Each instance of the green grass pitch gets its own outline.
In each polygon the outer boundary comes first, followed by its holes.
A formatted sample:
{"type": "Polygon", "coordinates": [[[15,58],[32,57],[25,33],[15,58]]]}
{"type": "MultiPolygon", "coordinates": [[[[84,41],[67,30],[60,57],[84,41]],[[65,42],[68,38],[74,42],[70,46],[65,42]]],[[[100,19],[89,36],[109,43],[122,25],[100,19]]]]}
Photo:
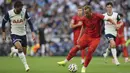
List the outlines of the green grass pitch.
{"type": "MultiPolygon", "coordinates": [[[[58,66],[56,62],[59,61],[64,60],[65,57],[27,57],[27,60],[30,67],[30,71],[27,73],[71,73],[68,70],[68,65],[71,63],[76,63],[78,65],[78,69],[77,73],[80,73],[80,70],[82,66],[80,63],[80,57],[76,57],[65,66],[67,67],[64,67],[58,66]]],[[[86,70],[86,73],[130,73],[130,63],[124,63],[124,58],[119,58],[121,65],[119,66],[115,66],[117,65],[113,64],[112,65],[111,58],[108,58],[108,63],[106,64],[105,65],[103,57],[93,57],[92,61],[91,62],[86,70]]],[[[19,59],[19,58],[1,57],[0,58],[0,73],[26,73],[24,69],[24,67],[20,60],[19,59]]]]}

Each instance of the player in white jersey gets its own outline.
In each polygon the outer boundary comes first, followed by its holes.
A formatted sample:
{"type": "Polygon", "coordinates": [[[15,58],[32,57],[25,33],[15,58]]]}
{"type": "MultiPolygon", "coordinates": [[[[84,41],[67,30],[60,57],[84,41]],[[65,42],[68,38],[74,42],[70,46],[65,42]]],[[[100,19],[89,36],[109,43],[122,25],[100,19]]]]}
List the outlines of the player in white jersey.
{"type": "Polygon", "coordinates": [[[27,70],[28,72],[30,68],[29,67],[27,63],[25,55],[26,55],[27,40],[26,39],[26,21],[28,22],[32,32],[32,38],[35,39],[35,36],[33,26],[27,13],[26,9],[23,8],[23,3],[20,1],[16,1],[14,5],[14,8],[13,9],[8,11],[6,15],[4,17],[2,23],[2,38],[5,43],[6,37],[5,29],[5,25],[9,20],[9,22],[11,26],[11,38],[13,43],[16,48],[17,49],[13,49],[13,53],[14,52],[18,53],[18,55],[23,64],[24,64],[26,72],[27,70]]]}
{"type": "MultiPolygon", "coordinates": [[[[115,39],[117,35],[117,29],[118,31],[117,27],[117,26],[116,26],[112,24],[107,21],[104,21],[105,25],[105,36],[108,40],[110,44],[110,46],[109,47],[112,53],[112,55],[116,65],[119,65],[120,64],[117,58],[117,54],[116,47],[115,39]]],[[[112,11],[113,4],[111,2],[107,2],[109,3],[106,3],[106,8],[107,12],[103,14],[104,16],[112,19],[117,23],[119,20],[120,22],[120,15],[119,17],[118,13],[112,11]]],[[[105,57],[109,54],[108,53],[109,49],[107,49],[105,54],[102,55],[105,57]]],[[[119,29],[120,27],[122,25],[121,23],[119,26],[118,24],[118,27],[119,29]]]]}

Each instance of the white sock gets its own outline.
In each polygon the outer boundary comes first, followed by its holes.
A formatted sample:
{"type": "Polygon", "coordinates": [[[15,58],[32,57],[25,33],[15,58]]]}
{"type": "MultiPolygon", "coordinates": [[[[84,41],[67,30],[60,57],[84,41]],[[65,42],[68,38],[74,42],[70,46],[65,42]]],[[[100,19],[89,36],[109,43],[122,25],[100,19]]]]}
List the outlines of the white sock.
{"type": "Polygon", "coordinates": [[[109,48],[107,48],[105,53],[107,58],[108,55],[109,53],[109,48]]]}
{"type": "Polygon", "coordinates": [[[17,53],[18,53],[18,49],[15,49],[15,47],[13,47],[11,48],[12,52],[17,53]]]}
{"type": "Polygon", "coordinates": [[[81,62],[84,63],[84,59],[81,59],[81,62]]]}
{"type": "Polygon", "coordinates": [[[20,59],[24,65],[27,65],[26,58],[23,52],[19,53],[18,54],[18,55],[20,59]]]}
{"type": "Polygon", "coordinates": [[[66,63],[69,61],[66,59],[63,61],[66,63]]]}
{"type": "Polygon", "coordinates": [[[16,53],[18,53],[18,49],[16,49],[12,50],[16,53]]]}
{"type": "Polygon", "coordinates": [[[130,58],[126,57],[124,58],[127,60],[130,58]]]}
{"type": "Polygon", "coordinates": [[[83,68],[86,68],[84,65],[83,68]]]}
{"type": "Polygon", "coordinates": [[[116,64],[120,62],[118,60],[117,57],[117,53],[116,48],[111,48],[111,51],[116,64]]]}

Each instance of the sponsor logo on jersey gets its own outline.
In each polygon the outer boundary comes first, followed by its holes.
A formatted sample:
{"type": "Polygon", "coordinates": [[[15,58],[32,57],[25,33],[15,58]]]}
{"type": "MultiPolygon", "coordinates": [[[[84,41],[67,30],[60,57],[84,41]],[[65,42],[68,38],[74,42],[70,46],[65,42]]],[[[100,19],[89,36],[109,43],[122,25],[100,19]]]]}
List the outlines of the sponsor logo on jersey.
{"type": "Polygon", "coordinates": [[[22,19],[16,19],[18,20],[13,20],[13,23],[23,23],[25,21],[22,19]]]}

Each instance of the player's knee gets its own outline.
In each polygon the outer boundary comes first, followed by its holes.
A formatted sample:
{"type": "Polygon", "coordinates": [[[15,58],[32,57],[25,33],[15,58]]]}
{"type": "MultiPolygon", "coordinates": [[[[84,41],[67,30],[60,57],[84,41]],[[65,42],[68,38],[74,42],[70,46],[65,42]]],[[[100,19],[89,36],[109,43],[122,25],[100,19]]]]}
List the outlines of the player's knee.
{"type": "Polygon", "coordinates": [[[115,48],[116,46],[116,44],[110,44],[111,49],[112,48],[115,48]]]}
{"type": "Polygon", "coordinates": [[[116,46],[116,43],[113,41],[110,42],[110,47],[113,48],[117,47],[116,46]]]}
{"type": "Polygon", "coordinates": [[[18,49],[22,49],[22,46],[20,42],[18,41],[16,42],[15,43],[15,47],[18,49]]]}
{"type": "Polygon", "coordinates": [[[95,50],[94,48],[90,47],[88,49],[88,53],[92,54],[95,50]]]}
{"type": "Polygon", "coordinates": [[[76,47],[80,49],[82,47],[80,45],[76,45],[76,47]]]}

